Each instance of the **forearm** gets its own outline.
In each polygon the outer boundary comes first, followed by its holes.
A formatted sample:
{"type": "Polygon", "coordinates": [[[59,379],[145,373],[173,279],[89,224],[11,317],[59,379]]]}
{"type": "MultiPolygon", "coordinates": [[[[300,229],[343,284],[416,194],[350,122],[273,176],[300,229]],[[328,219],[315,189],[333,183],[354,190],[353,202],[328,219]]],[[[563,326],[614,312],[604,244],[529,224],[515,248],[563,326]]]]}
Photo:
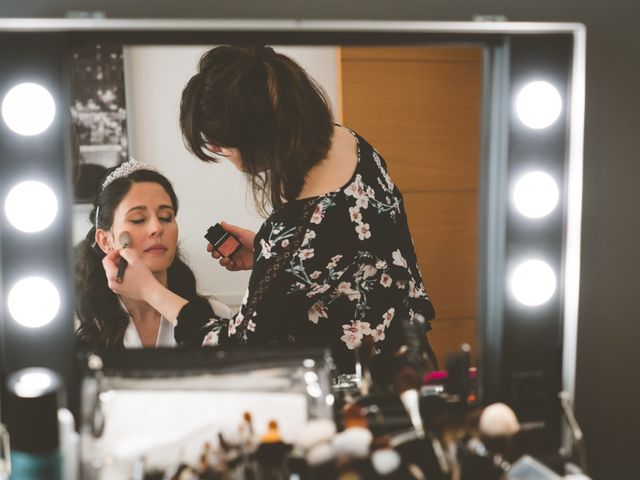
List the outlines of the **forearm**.
{"type": "Polygon", "coordinates": [[[189,301],[171,291],[159,282],[150,287],[146,301],[166,319],[175,325],[177,321],[178,315],[181,310],[189,301]]]}

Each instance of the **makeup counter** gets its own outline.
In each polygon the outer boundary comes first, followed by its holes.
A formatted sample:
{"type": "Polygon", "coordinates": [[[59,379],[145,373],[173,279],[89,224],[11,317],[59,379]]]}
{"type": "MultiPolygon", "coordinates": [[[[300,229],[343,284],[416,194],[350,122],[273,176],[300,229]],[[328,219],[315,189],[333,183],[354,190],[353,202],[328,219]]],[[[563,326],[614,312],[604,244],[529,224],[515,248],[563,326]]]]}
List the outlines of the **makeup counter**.
{"type": "Polygon", "coordinates": [[[420,343],[419,331],[394,355],[371,354],[366,344],[355,350],[356,373],[337,375],[329,351],[296,349],[228,350],[213,348],[197,350],[169,349],[79,352],[77,365],[79,404],[75,418],[66,408],[62,388],[54,373],[46,369],[25,369],[9,376],[4,403],[11,446],[3,443],[0,478],[63,479],[67,480],[158,479],[282,480],[359,479],[574,479],[587,478],[580,431],[567,404],[563,403],[572,438],[571,451],[547,451],[539,428],[521,422],[506,404],[483,405],[479,399],[477,371],[471,364],[471,353],[467,344],[444,360],[443,370],[430,369],[420,343]]]}

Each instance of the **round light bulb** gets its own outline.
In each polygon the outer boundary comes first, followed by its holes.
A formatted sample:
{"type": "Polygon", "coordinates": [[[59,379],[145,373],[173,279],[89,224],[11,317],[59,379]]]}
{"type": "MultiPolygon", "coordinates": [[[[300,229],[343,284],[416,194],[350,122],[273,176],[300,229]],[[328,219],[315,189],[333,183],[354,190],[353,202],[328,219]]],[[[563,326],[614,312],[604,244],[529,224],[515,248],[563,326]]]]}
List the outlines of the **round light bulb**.
{"type": "Polygon", "coordinates": [[[546,262],[534,259],[523,262],[515,269],[512,275],[510,284],[512,293],[519,302],[527,306],[535,306],[540,305],[548,301],[553,295],[556,289],[556,277],[554,271],[546,262]]]}
{"type": "Polygon", "coordinates": [[[523,215],[529,218],[541,218],[551,213],[558,203],[559,197],[559,190],[555,181],[549,174],[539,171],[524,174],[517,182],[514,188],[513,197],[514,204],[519,212],[523,215]]]}
{"type": "Polygon", "coordinates": [[[10,315],[20,324],[29,328],[35,328],[43,326],[52,321],[59,311],[60,303],[60,299],[58,291],[54,285],[47,279],[40,277],[28,277],[19,281],[10,289],[8,297],[8,307],[10,315]]]}
{"type": "Polygon", "coordinates": [[[534,129],[542,129],[547,127],[554,123],[558,118],[562,110],[562,99],[557,89],[549,83],[544,81],[534,81],[524,86],[517,96],[516,103],[516,112],[521,121],[527,126],[534,129]]]}
{"type": "Polygon", "coordinates": [[[31,368],[25,370],[23,374],[18,378],[14,386],[15,391],[18,396],[25,398],[34,398],[39,396],[53,385],[53,379],[48,370],[40,368],[31,368]]]}
{"type": "Polygon", "coordinates": [[[53,98],[47,89],[40,85],[35,83],[22,83],[12,88],[6,95],[2,103],[1,111],[3,120],[12,131],[21,135],[27,136],[31,136],[39,134],[46,130],[51,124],[55,116],[55,103],[53,98]]]}
{"type": "Polygon", "coordinates": [[[5,203],[5,212],[9,221],[14,227],[23,232],[32,233],[38,232],[48,227],[56,217],[58,205],[57,199],[53,191],[44,183],[37,181],[26,181],[18,184],[12,188],[7,196],[5,203]]]}

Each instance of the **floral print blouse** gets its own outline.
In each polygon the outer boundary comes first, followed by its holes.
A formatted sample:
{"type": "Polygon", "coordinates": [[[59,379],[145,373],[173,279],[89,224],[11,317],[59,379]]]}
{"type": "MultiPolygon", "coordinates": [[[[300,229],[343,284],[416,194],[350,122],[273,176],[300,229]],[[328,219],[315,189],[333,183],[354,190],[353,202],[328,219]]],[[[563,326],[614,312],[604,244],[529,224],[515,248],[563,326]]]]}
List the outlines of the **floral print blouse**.
{"type": "Polygon", "coordinates": [[[253,345],[287,342],[310,346],[331,347],[338,368],[343,371],[353,370],[354,350],[359,347],[365,337],[371,337],[375,349],[398,348],[403,342],[399,318],[411,318],[418,312],[428,321],[434,317],[434,310],[425,290],[408,227],[401,194],[388,174],[384,160],[374,148],[355,132],[351,132],[358,142],[358,163],[352,178],[340,189],[320,196],[288,202],[265,221],[255,236],[254,264],[247,294],[239,313],[228,325],[226,335],[253,345]],[[249,301],[259,288],[264,294],[254,308],[249,308],[249,301]],[[293,244],[299,231],[298,246],[293,244]]]}

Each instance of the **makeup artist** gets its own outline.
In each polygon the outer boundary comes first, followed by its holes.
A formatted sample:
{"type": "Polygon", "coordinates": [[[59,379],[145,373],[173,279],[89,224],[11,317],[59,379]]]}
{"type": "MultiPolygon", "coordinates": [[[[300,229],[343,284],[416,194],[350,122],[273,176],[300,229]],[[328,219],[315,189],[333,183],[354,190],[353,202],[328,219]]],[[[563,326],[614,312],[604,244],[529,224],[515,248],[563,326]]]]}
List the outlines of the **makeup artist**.
{"type": "Polygon", "coordinates": [[[390,178],[383,157],[359,134],[335,123],[325,94],[298,63],[268,47],[223,46],[211,49],[202,56],[197,74],[191,78],[182,92],[180,122],[185,144],[194,155],[206,162],[229,161],[246,174],[258,206],[267,217],[257,233],[225,223],[223,227],[240,241],[242,248],[229,258],[221,258],[209,243],[208,250],[230,271],[252,269],[247,295],[239,313],[222,334],[251,345],[293,343],[311,346],[331,346],[340,370],[353,370],[354,350],[367,340],[376,349],[396,349],[403,341],[399,320],[421,314],[428,321],[434,317],[434,310],[426,292],[409,231],[401,193],[390,178]]]}
{"type": "Polygon", "coordinates": [[[139,348],[146,347],[201,346],[208,331],[204,326],[213,317],[230,317],[231,313],[227,306],[214,300],[209,300],[197,294],[194,274],[182,260],[177,246],[178,228],[176,217],[179,201],[169,180],[151,166],[131,160],[107,172],[98,187],[90,217],[92,227],[79,247],[76,265],[76,312],[78,323],[76,335],[81,343],[92,348],[99,347],[139,348]],[[177,317],[181,307],[188,302],[202,314],[178,323],[177,317]],[[125,236],[129,245],[124,249],[122,243],[125,236]],[[125,270],[123,258],[130,262],[125,270]]]}

